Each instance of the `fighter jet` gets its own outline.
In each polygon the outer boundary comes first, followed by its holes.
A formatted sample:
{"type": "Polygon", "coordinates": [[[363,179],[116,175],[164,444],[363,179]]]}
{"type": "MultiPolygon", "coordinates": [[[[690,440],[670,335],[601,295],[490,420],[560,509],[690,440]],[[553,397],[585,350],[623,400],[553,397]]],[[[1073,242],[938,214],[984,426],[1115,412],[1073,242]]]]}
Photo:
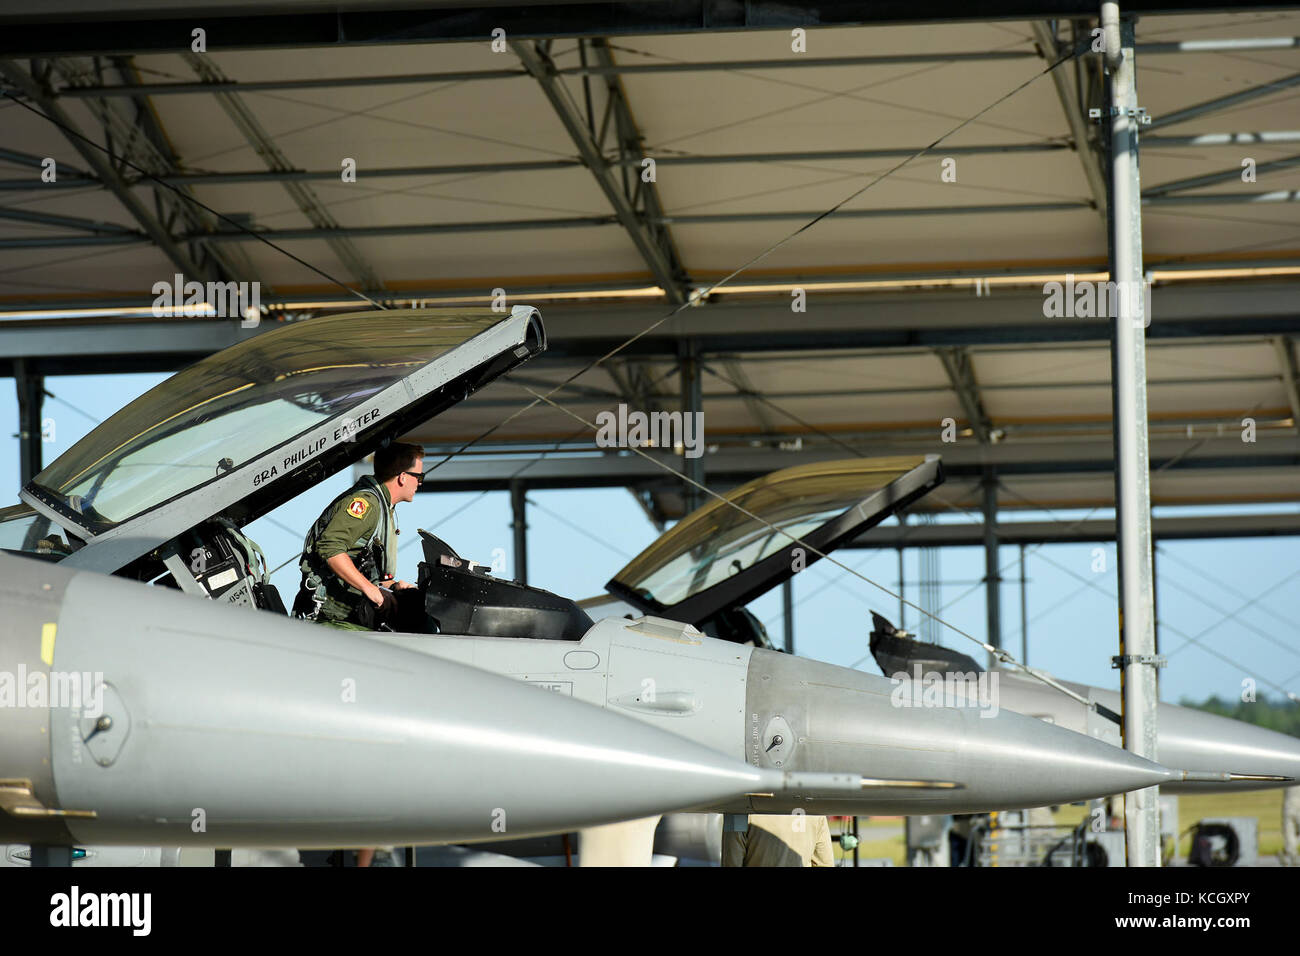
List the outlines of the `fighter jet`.
{"type": "MultiPolygon", "coordinates": [[[[709,805],[729,812],[908,813],[969,812],[1070,802],[1167,782],[1173,772],[1089,737],[1021,715],[974,706],[902,707],[885,679],[709,636],[706,631],[745,623],[730,610],[814,558],[772,525],[819,551],[832,547],[938,484],[943,475],[937,457],[817,465],[754,482],[728,496],[768,523],[760,524],[718,501],[674,529],[622,576],[622,596],[651,616],[594,621],[575,601],[496,578],[426,532],[419,577],[428,634],[348,636],[353,642],[381,644],[502,674],[631,717],[761,769],[949,783],[948,787],[827,788],[813,778],[709,805]]],[[[23,504],[0,513],[0,546],[79,570],[148,581],[220,603],[270,611],[284,608],[237,529],[438,413],[546,347],[538,310],[517,305],[509,315],[482,311],[399,310],[323,317],[282,326],[222,351],[171,377],[97,427],[20,491],[23,504]]]]}
{"type": "MultiPolygon", "coordinates": [[[[1160,702],[1157,717],[1157,754],[1162,763],[1198,771],[1236,771],[1239,779],[1193,779],[1162,784],[1162,793],[1222,793],[1290,786],[1300,775],[1300,740],[1286,734],[1198,710],[1160,702]],[[1277,775],[1291,780],[1245,779],[1261,775],[1277,775]]],[[[1114,691],[1066,681],[1059,682],[1088,703],[1083,703],[1038,680],[1004,668],[997,669],[1001,707],[1035,717],[1115,745],[1120,746],[1120,695],[1114,691]]],[[[951,649],[921,641],[897,629],[884,617],[874,612],[869,648],[885,676],[905,675],[909,681],[928,672],[980,673],[983,669],[972,658],[951,649]]]]}
{"type": "Polygon", "coordinates": [[[7,622],[0,639],[0,714],[6,746],[0,760],[0,843],[244,847],[296,845],[303,848],[500,840],[733,800],[757,793],[857,791],[864,786],[945,786],[909,781],[866,782],[850,775],[802,774],[759,768],[641,722],[471,668],[269,614],[258,614],[52,563],[2,556],[0,608],[7,622]]]}
{"type": "MultiPolygon", "coordinates": [[[[937,462],[901,459],[853,459],[786,468],[757,479],[726,495],[752,513],[797,534],[817,551],[792,547],[762,523],[713,502],[685,518],[628,563],[606,586],[608,594],[580,602],[589,613],[650,613],[690,623],[715,636],[760,647],[771,647],[761,623],[742,605],[771,590],[823,554],[856,537],[931,490],[943,479],[937,462]],[[836,476],[854,476],[849,487],[863,490],[861,500],[824,498],[836,476]]],[[[1195,710],[1161,703],[1158,720],[1158,756],[1163,764],[1197,772],[1193,777],[1162,785],[1166,793],[1219,792],[1289,786],[1289,780],[1300,778],[1300,742],[1290,736],[1195,710]]],[[[1089,702],[1085,705],[1032,676],[1007,668],[998,669],[998,701],[1002,709],[1049,720],[1054,724],[1120,747],[1120,699],[1114,691],[1061,682],[1089,702]]],[[[874,614],[870,647],[886,678],[902,673],[977,674],[983,670],[966,654],[902,637],[881,615],[874,614]]],[[[902,698],[911,699],[911,688],[897,688],[902,698]]]]}

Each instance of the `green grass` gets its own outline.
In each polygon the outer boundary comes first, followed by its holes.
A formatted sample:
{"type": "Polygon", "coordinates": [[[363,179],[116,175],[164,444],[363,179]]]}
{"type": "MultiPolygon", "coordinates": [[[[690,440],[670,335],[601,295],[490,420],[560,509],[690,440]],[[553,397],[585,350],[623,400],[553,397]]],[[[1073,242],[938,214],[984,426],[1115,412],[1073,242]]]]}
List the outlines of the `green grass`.
{"type": "MultiPolygon", "coordinates": [[[[1202,819],[1228,817],[1255,817],[1259,823],[1259,852],[1261,856],[1277,854],[1282,848],[1281,811],[1284,790],[1279,788],[1238,794],[1180,795],[1178,811],[1179,816],[1178,825],[1180,836],[1178,855],[1184,858],[1190,849],[1190,836],[1182,836],[1193,824],[1202,819]]],[[[1085,807],[1067,806],[1061,808],[1055,818],[1057,822],[1067,825],[1077,824],[1087,812],[1085,807]]]]}
{"type": "MultiPolygon", "coordinates": [[[[1261,857],[1275,855],[1283,848],[1281,817],[1283,789],[1274,789],[1236,794],[1180,795],[1178,809],[1180,838],[1177,856],[1185,858],[1190,849],[1190,836],[1182,835],[1197,821],[1209,818],[1236,817],[1255,817],[1259,824],[1259,853],[1261,857]]],[[[896,866],[904,866],[906,855],[905,839],[901,831],[904,819],[898,818],[859,818],[865,838],[868,825],[891,825],[896,823],[901,832],[896,837],[882,839],[863,839],[859,849],[861,858],[890,858],[896,866]]],[[[1081,806],[1063,806],[1054,816],[1054,821],[1063,826],[1074,826],[1084,818],[1088,808],[1081,806]]],[[[832,834],[845,828],[841,820],[831,820],[832,834]]],[[[836,844],[835,857],[837,862],[844,857],[836,844]]]]}

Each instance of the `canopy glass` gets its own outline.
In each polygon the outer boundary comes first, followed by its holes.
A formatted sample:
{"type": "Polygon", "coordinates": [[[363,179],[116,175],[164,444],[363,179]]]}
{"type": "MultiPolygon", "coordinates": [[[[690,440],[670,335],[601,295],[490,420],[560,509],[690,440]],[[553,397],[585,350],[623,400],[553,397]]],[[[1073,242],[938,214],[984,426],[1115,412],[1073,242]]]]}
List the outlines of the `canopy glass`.
{"type": "Polygon", "coordinates": [[[28,487],[35,496],[69,512],[96,534],[189,492],[354,407],[506,318],[487,309],[452,313],[440,309],[388,311],[320,317],[283,326],[227,348],[174,375],[107,419],[38,475],[28,487]]]}
{"type": "MultiPolygon", "coordinates": [[[[609,582],[621,593],[635,595],[652,607],[670,608],[744,573],[778,552],[797,546],[792,538],[805,539],[833,521],[847,530],[867,525],[900,502],[903,494],[876,496],[893,483],[928,464],[924,456],[831,461],[787,468],[748,482],[725,495],[726,501],[715,499],[682,520],[637,557],[609,582]]],[[[816,559],[807,553],[806,564],[816,559]]]]}

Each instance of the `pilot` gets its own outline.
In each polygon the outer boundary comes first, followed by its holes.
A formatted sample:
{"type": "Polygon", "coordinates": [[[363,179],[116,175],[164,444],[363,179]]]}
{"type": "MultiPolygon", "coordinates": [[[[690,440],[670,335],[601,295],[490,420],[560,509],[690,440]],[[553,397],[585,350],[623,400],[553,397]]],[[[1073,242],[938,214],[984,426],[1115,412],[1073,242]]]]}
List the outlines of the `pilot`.
{"type": "Polygon", "coordinates": [[[395,506],[412,499],[423,480],[423,448],[414,444],[390,443],[374,453],[374,474],[363,478],[326,508],[306,536],[300,566],[304,577],[294,605],[294,615],[344,630],[375,630],[385,625],[393,628],[403,616],[407,600],[399,601],[393,590],[418,594],[408,582],[393,580],[397,562],[395,506]]]}

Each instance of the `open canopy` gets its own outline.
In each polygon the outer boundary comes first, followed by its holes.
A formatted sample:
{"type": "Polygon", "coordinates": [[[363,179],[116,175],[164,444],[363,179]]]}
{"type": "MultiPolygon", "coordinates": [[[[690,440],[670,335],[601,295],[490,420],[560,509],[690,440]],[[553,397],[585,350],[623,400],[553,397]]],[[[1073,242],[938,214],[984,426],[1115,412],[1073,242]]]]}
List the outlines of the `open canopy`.
{"type": "Polygon", "coordinates": [[[487,310],[396,310],[329,316],[284,325],[217,353],[169,378],[109,418],[33,479],[22,492],[22,499],[90,544],[70,560],[88,564],[82,552],[113,553],[108,571],[215,514],[225,513],[243,523],[271,509],[452,404],[546,346],[539,315],[532,307],[517,306],[510,315],[487,310]],[[111,550],[95,545],[117,541],[111,550]]]}
{"type": "Polygon", "coordinates": [[[696,625],[731,607],[747,603],[792,576],[799,569],[819,560],[817,553],[793,541],[795,537],[824,554],[923,495],[943,481],[938,456],[909,456],[822,462],[783,469],[744,484],[690,514],[641,553],[606,585],[608,592],[644,611],[696,625]]]}

